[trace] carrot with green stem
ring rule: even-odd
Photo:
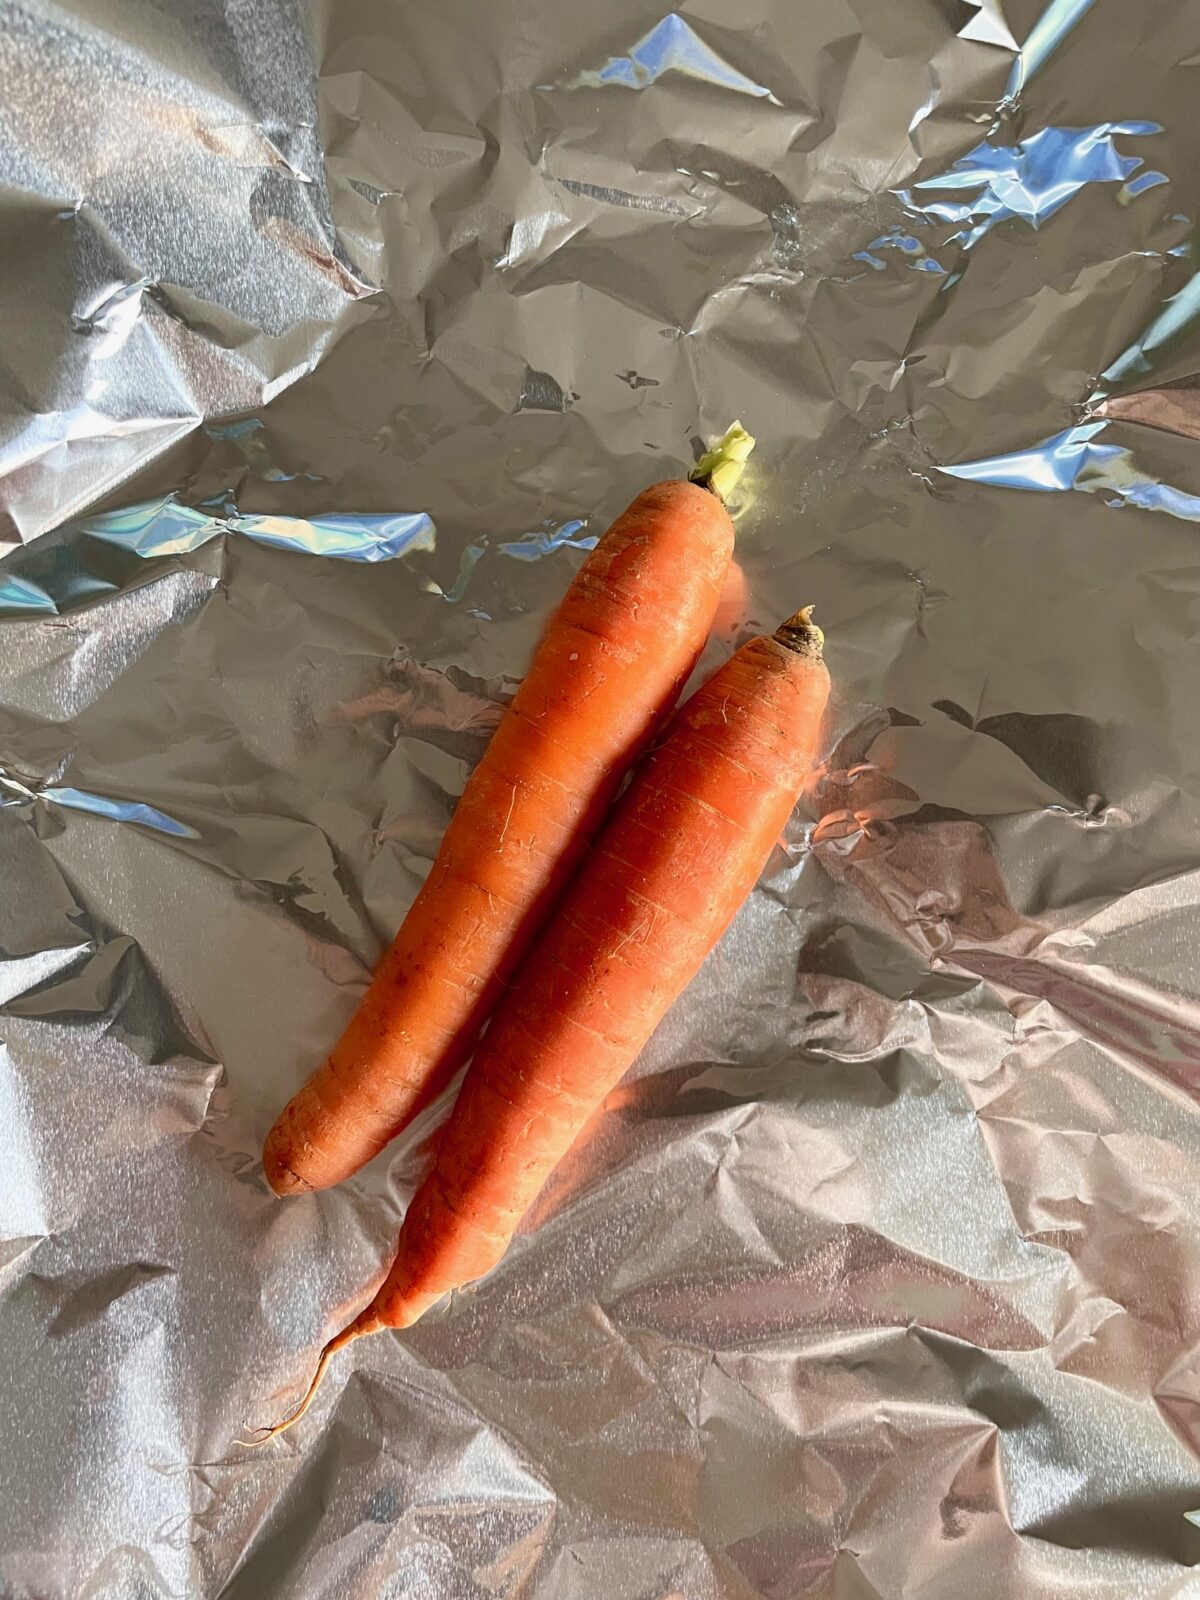
[[[526,676],[461,797],[434,864],[357,1011],[326,1061],[290,1101],[268,1134],[263,1157],[268,1182],[281,1195],[328,1187],[355,1173],[443,1089],[469,1052],[517,964],[574,872],[623,778],[671,707],[702,650],[718,605],[733,546],[733,526],[724,504],[754,443],[736,423],[686,480],[659,483],[640,493],[589,554],[550,623]]]
[[[388,1277],[370,1304],[325,1347],[310,1389],[296,1412],[252,1443],[272,1436],[302,1417],[333,1354],[366,1333],[409,1326],[446,1294],[482,1276],[499,1262],[524,1214],[584,1124],[628,1068],[669,1006],[690,981],[756,881],[796,802],[812,760],[829,690],[820,633],[805,610],[770,635],[745,644],[675,715],[664,739],[633,780],[502,1003],[476,1055],[436,1150],[434,1166],[409,1205]]]

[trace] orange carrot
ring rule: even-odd
[[[287,1105],[268,1135],[263,1156],[267,1179],[279,1195],[324,1188],[356,1172],[441,1091],[465,1058],[523,954],[569,880],[628,769],[669,710],[705,643],[732,551],[733,526],[719,496],[733,483],[752,442],[737,424],[697,468],[714,493],[694,482],[663,482],[643,491],[603,537],[577,574],[535,654],[532,666],[463,793],[431,870],[356,1013],[329,1057]]]
[[[747,620],[750,591],[745,572],[735,555],[728,568],[722,593],[713,621],[712,632],[716,638],[726,643],[731,642]]]
[[[478,1051],[438,1146],[434,1166],[406,1213],[391,1271],[370,1305],[324,1349],[313,1384],[298,1410],[264,1438],[302,1416],[333,1354],[364,1333],[409,1326],[443,1296],[488,1272],[500,1260],[526,1210],[592,1113],[630,1065],[667,1009],[697,971],[752,887],[789,816],[811,762],[829,691],[820,632],[803,611],[771,635],[746,644],[677,712],[663,742],[635,778],[507,995]]]

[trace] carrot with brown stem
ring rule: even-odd
[[[527,1208],[592,1113],[632,1063],[673,1000],[691,980],[751,889],[791,812],[812,760],[829,690],[820,634],[807,611],[739,650],[676,714],[662,743],[638,773],[522,969],[481,1044],[438,1145],[434,1165],[408,1208],[389,1275],[370,1304],[324,1348],[312,1385],[296,1411],[253,1443],[275,1435],[303,1416],[334,1353],[365,1333],[409,1326],[446,1294],[482,1276],[499,1262]]]
[[[719,600],[733,545],[733,526],[723,503],[754,443],[736,423],[687,480],[659,483],[641,493],[601,539],[576,576],[535,653],[531,667],[464,790],[427,879],[349,1025],[325,1062],[290,1101],[268,1134],[263,1157],[267,1179],[280,1195],[328,1187],[356,1172],[441,1091],[468,1054],[510,976],[578,865],[624,775],[669,711],[705,643]]]

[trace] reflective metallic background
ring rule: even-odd
[[[22,1600],[417,1598],[448,1600],[1130,1599],[1198,1594],[1200,1487],[1200,754],[1200,283],[1193,254],[1200,203],[1200,8],[1183,0],[805,0],[618,0],[340,0],[5,0],[0,6],[0,1339],[0,1594]],[[815,600],[838,686],[821,775],[754,900],[555,1181],[500,1271],[413,1330],[356,1345],[303,1425],[263,1452],[238,1452],[231,1437],[293,1396],[318,1346],[382,1262],[423,1157],[426,1124],[343,1190],[283,1204],[268,1196],[256,1155],[271,1116],[336,1033],[426,869],[457,794],[584,547],[646,482],[676,473],[734,416],[760,437],[738,512],[741,574],[709,654]]]

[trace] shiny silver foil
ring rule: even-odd
[[[1184,0],[687,0],[674,12],[646,0],[342,0],[4,0],[0,13],[0,1338],[0,1594],[7,1600],[340,1600],[347,1596],[453,1600],[1146,1599],[1200,1590],[1200,1127],[1200,283],[1194,251],[1200,202],[1200,9]],[[310,1418],[262,1451],[233,1445],[241,1426],[277,1417],[382,1266],[427,1151],[433,1115],[341,1190],[281,1203],[268,1194],[257,1153],[273,1115],[335,1037],[427,868],[456,797],[583,550],[644,484],[677,473],[735,416],[760,438],[737,505],[740,568],[705,663],[803,603],[816,603],[836,684],[820,772],[755,897],[554,1180],[500,1270],[407,1333],[375,1336],[339,1359]]]

